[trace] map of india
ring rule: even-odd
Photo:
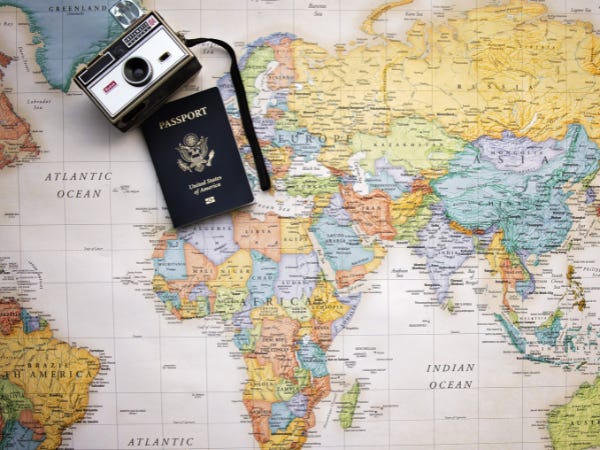
[[[251,206],[174,229],[139,129],[120,134],[71,81],[75,71],[113,41],[120,31],[108,12],[113,1],[0,1],[0,415],[0,448],[55,449],[345,449],[582,450],[600,447],[600,305],[600,2],[583,0],[419,0],[346,2],[269,0],[180,2],[143,1],[144,9],[156,9],[174,29],[190,37],[222,38],[234,46],[256,131],[274,187],[261,192],[224,52],[208,44],[194,49],[204,68],[175,95],[180,96],[218,86],[256,199]]]

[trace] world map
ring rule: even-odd
[[[41,3],[29,0],[0,1],[0,448],[53,449],[182,448],[351,449],[588,449],[600,447],[598,315],[600,224],[598,172],[600,165],[600,1],[445,1],[352,2],[255,0],[229,6],[226,2],[145,2],[187,35],[223,38],[235,46],[255,126],[274,186],[261,193],[241,122],[225,54],[208,44],[196,51],[204,69],[176,95],[180,96],[218,85],[257,200],[249,207],[183,228],[173,229],[140,133],[115,131],[71,81],[74,72],[120,33],[108,13],[112,0]]]

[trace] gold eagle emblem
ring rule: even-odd
[[[177,162],[181,170],[185,172],[190,172],[194,171],[198,172],[202,172],[206,167],[210,167],[215,154],[214,150],[209,150],[208,143],[208,138],[203,136],[199,136],[194,133],[188,133],[183,138],[182,142],[177,145],[176,149],[179,153],[180,157]]]

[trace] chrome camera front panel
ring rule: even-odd
[[[200,70],[200,64],[196,58],[175,33],[168,27],[157,13],[151,12],[142,17],[114,42],[102,52],[75,76],[75,82],[94,102],[111,122],[123,131],[139,123],[152,112],[172,93],[189,78]]]

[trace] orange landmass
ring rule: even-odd
[[[0,51],[0,66],[1,66],[5,69],[12,60],[12,58]]]
[[[507,296],[509,289],[516,290],[516,282],[525,280],[525,277],[522,266],[518,265],[514,265],[511,263],[509,258],[506,258],[501,261],[500,270],[503,289],[503,305],[510,310],[513,309],[508,300]]]
[[[270,90],[276,91],[290,87],[295,78],[294,53],[291,47],[291,40],[287,38],[276,45],[270,45],[274,52],[274,60],[278,62],[278,64],[273,71],[268,74],[267,79],[267,84]]]
[[[353,221],[366,233],[371,236],[377,235],[384,240],[393,240],[396,234],[396,231],[392,224],[391,214],[390,210],[391,200],[388,194],[380,190],[376,190],[364,196],[356,193],[351,186],[341,186],[340,191],[344,201],[344,207],[350,215]]]
[[[267,213],[264,221],[253,218],[248,213],[238,212],[233,215],[234,233],[234,239],[241,249],[258,251],[274,261],[279,262],[281,255],[280,251],[281,243],[281,230],[278,216],[274,213]]]
[[[420,192],[424,194],[429,194],[433,193],[433,191],[429,183],[429,180],[423,179],[415,179],[412,184],[411,187],[411,193]]]
[[[12,331],[13,327],[21,322],[21,306],[14,299],[10,298],[8,299],[4,299],[0,301],[0,331],[4,336],[8,336]]]
[[[30,127],[28,123],[15,114],[11,102],[3,91],[0,95],[0,169],[16,162],[26,160],[39,155],[39,148],[33,140],[30,134]]]
[[[285,116],[286,112],[279,108],[269,108],[265,114],[265,117],[272,120],[277,121],[279,120]]]
[[[36,441],[42,440],[46,435],[44,428],[39,422],[39,421],[35,419],[31,410],[27,409],[28,410],[22,410],[19,417],[19,421],[21,425],[33,431],[32,439]]]
[[[454,221],[449,222],[450,229],[451,228],[460,233],[471,236],[474,235],[481,235],[485,234],[485,230],[479,229],[473,229],[473,230],[466,228]]]
[[[269,424],[269,419],[271,415],[271,403],[267,401],[259,400],[244,399],[244,403],[252,422],[253,431],[253,435],[256,441],[263,444],[268,442],[271,436]]]
[[[302,391],[308,398],[307,407],[307,412],[306,421],[309,429],[310,428],[314,427],[316,423],[314,412],[314,407],[331,392],[330,377],[328,374],[327,376],[318,378],[313,378],[311,385]]]
[[[12,58],[11,58],[2,52],[0,50],[0,67],[6,68],[12,60]],[[2,80],[4,76],[4,74],[0,69],[0,80]]]
[[[367,271],[364,265],[354,266],[350,271],[342,270],[336,272],[336,282],[339,288],[347,287],[362,279],[367,275]]]

